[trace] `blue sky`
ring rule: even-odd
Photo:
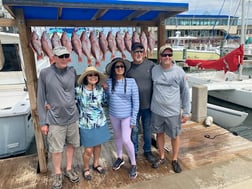
[[[220,15],[218,14],[235,16],[241,17],[241,4],[242,4],[241,0],[171,0],[171,2],[176,2],[189,3],[189,11],[183,14],[201,14]],[[245,2],[245,15],[249,17],[252,17],[252,15],[247,14],[247,7],[252,7],[252,1],[244,0]]]

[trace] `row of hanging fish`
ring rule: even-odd
[[[29,45],[32,49],[37,55],[37,60],[42,59],[45,55],[49,57],[50,62],[53,63],[53,53],[52,49],[58,46],[64,46],[68,49],[69,53],[75,52],[78,57],[78,63],[83,62],[82,56],[83,54],[86,56],[88,64],[92,64],[92,60],[95,59],[95,65],[100,66],[102,61],[105,61],[105,57],[107,52],[111,52],[111,60],[115,57],[116,50],[120,52],[122,58],[126,58],[125,51],[131,52],[131,47],[132,43],[137,42],[141,42],[145,49],[145,57],[149,52],[151,57],[154,51],[155,41],[152,31],[149,31],[147,36],[144,31],[139,35],[136,31],[132,32],[132,37],[129,32],[125,32],[123,37],[122,32],[117,31],[115,35],[110,31],[105,35],[101,30],[96,36],[96,32],[92,31],[83,31],[80,36],[74,30],[70,38],[65,30],[60,36],[57,32],[53,32],[51,38],[46,31],[43,32],[40,39],[36,31],[33,31]]]

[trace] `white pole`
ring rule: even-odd
[[[245,44],[245,0],[242,0],[242,4],[241,19],[241,39],[240,44],[243,45]],[[239,78],[237,79],[241,80],[242,75],[243,63],[242,65],[243,61],[244,60],[240,60],[241,62],[239,69]]]

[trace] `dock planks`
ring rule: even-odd
[[[252,142],[239,136],[234,135],[228,131],[214,124],[209,127],[205,127],[201,124],[193,122],[189,122],[183,125],[183,129],[181,135],[181,145],[179,159],[182,166],[183,170],[190,170],[210,164],[225,161],[242,155],[252,151]],[[92,181],[85,181],[81,175],[82,165],[82,149],[80,148],[76,151],[76,155],[74,161],[74,167],[79,173],[81,180],[78,184],[71,184],[65,177],[63,183],[63,189],[76,189],[83,188],[87,189],[106,188],[119,188],[134,183],[158,178],[164,175],[170,175],[174,174],[170,165],[171,155],[170,149],[171,150],[170,140],[167,136],[165,145],[168,149],[167,154],[166,152],[167,163],[158,169],[153,169],[143,156],[143,151],[140,151],[137,161],[138,171],[138,177],[133,180],[129,179],[128,174],[129,166],[127,154],[124,154],[125,165],[116,171],[111,170],[112,164],[116,157],[116,152],[113,140],[103,145],[100,164],[106,168],[106,175],[101,175],[91,170],[93,177]],[[52,169],[52,164],[50,154],[48,158],[48,174],[37,174],[37,166],[38,160],[36,154],[31,155],[5,159],[0,160],[0,178],[1,176],[0,188],[11,189],[15,188],[16,189],[40,189],[51,188],[52,180],[51,181]],[[153,148],[154,156],[158,157],[157,149]],[[210,139],[203,136],[207,134],[216,138]]]

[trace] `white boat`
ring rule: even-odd
[[[213,47],[210,45],[205,44],[204,46],[202,45],[196,48],[189,47],[193,40],[195,40],[199,38],[192,36],[181,36],[181,35],[180,31],[176,31],[176,36],[172,36],[168,38],[168,40],[173,49],[173,59],[176,61],[182,61],[185,59],[197,59],[214,60],[219,59],[220,55],[220,53],[219,48],[215,47]]]
[[[252,99],[252,80],[249,76],[243,75],[242,78],[239,78],[239,75],[232,72],[223,73],[225,72],[223,71],[202,71],[198,73],[188,73],[187,76],[188,82],[190,86],[202,84],[207,86],[208,88],[208,95],[226,101],[242,106],[250,108],[252,108],[252,101],[249,99]]]
[[[213,121],[217,124],[225,128],[229,128],[234,127],[240,125],[244,122],[248,115],[248,113],[227,108],[224,107],[211,104],[208,103],[207,106],[207,115],[213,117]]]
[[[3,49],[3,53],[5,56],[5,60],[1,70],[0,71],[0,97],[1,101],[0,106],[0,158],[6,157],[19,154],[26,152],[34,138],[34,130],[30,108],[30,105],[28,93],[26,89],[25,80],[22,70],[23,60],[22,56],[18,34],[4,33],[0,31],[0,39]]]

